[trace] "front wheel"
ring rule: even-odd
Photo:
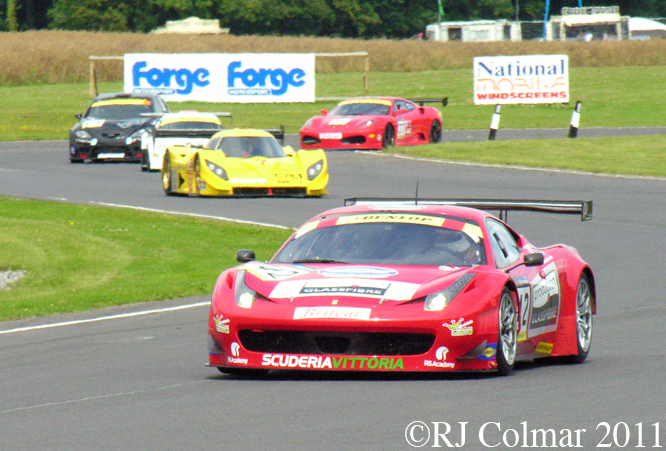
[[[387,124],[387,125],[384,131],[382,145],[384,149],[387,149],[394,146],[395,142],[395,132],[394,128],[392,124]]]
[[[164,190],[166,194],[170,196],[174,194],[172,189],[171,170],[171,166],[170,155],[168,151],[165,154],[163,163],[162,167],[161,176]]]
[[[497,370],[500,375],[505,376],[511,373],[515,363],[517,343],[517,339],[518,317],[511,293],[506,287],[502,293],[499,308],[499,325],[498,339],[496,353]]]
[[[195,173],[193,174],[194,182],[191,195],[194,196],[200,196],[201,176],[201,164],[199,156],[195,155],[194,159],[195,159],[193,171]]]
[[[586,359],[590,349],[592,337],[592,320],[594,304],[594,297],[589,279],[586,274],[582,274],[579,281],[578,286],[576,300],[576,324],[577,346],[578,354],[570,356],[570,360],[574,363],[583,363]]]
[[[430,139],[430,143],[439,143],[441,139],[442,135],[442,128],[440,123],[438,120],[434,120],[431,126],[429,137]]]

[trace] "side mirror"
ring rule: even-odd
[[[291,146],[284,146],[283,149],[287,157],[292,157],[292,158],[296,156],[296,152],[294,150]]]
[[[326,116],[328,113],[329,112],[325,109],[323,109],[319,112],[324,116]]]
[[[526,254],[524,258],[524,262],[525,266],[529,267],[534,266],[539,266],[543,264],[544,262],[544,255],[540,253],[534,253],[530,254]]]
[[[82,118],[82,114],[81,113],[77,113],[76,115],[75,113],[75,118],[79,119],[79,120]]]
[[[242,249],[237,252],[236,258],[237,262],[242,263],[244,263],[256,260],[256,256],[254,251],[243,249]]]

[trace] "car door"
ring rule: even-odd
[[[556,331],[560,312],[560,286],[558,272],[554,260],[547,255],[541,262],[525,263],[525,256],[534,253],[532,249],[521,248],[519,244],[519,237],[504,224],[492,218],[487,218],[486,223],[494,260],[497,268],[503,270],[516,282],[519,305],[519,325],[518,342],[531,341],[537,352],[548,354],[552,351],[552,346],[542,335]]]

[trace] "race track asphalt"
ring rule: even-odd
[[[557,439],[553,449],[571,449],[579,436],[580,449],[590,450],[628,440],[625,449],[666,447],[666,382],[662,379],[666,369],[666,277],[666,180],[428,162],[369,153],[329,152],[330,194],[323,199],[219,199],[173,198],[163,195],[158,174],[141,172],[136,164],[69,165],[65,141],[0,143],[0,195],[129,206],[238,219],[294,227],[324,209],[341,205],[346,196],[413,196],[418,181],[421,197],[588,199],[594,200],[594,220],[585,223],[574,217],[510,212],[508,222],[538,246],[563,242],[575,246],[596,272],[598,303],[591,354],[582,366],[543,361],[519,365],[511,376],[296,373],[274,372],[265,379],[236,379],[205,367],[207,296],[32,320],[0,323],[0,450],[343,450],[409,450],[416,444],[447,447],[441,435],[448,424],[452,429],[447,438],[464,450],[509,449],[514,436],[520,437],[519,445],[534,445],[531,429],[552,429]],[[172,310],[143,314],[148,310],[164,307]]]

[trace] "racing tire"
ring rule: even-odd
[[[434,120],[431,126],[430,130],[429,139],[429,143],[438,143],[441,141],[442,135],[442,127],[439,121],[438,120]]]
[[[265,377],[269,370],[255,369],[235,368],[221,367],[217,367],[218,371],[223,374],[231,375],[246,378],[260,378]]]
[[[141,161],[141,170],[142,172],[146,172],[149,171],[150,167],[149,166],[149,162],[147,161],[147,157],[146,152],[142,152]]]
[[[518,321],[518,314],[511,293],[508,288],[504,288],[500,300],[498,320],[498,337],[496,355],[497,370],[499,375],[504,376],[509,375],[513,369],[516,357]]]
[[[198,153],[194,158],[193,176],[194,180],[192,193],[189,194],[192,196],[196,196],[196,197],[200,196],[200,192],[201,170],[201,163]]]
[[[395,130],[392,124],[387,124],[383,134],[382,145],[383,149],[387,149],[394,146],[395,142]]]
[[[166,195],[170,196],[174,195],[171,185],[172,185],[171,176],[172,178],[171,170],[171,166],[170,155],[168,151],[165,153],[161,175],[162,182],[164,191]]]
[[[569,356],[568,360],[572,363],[582,364],[586,359],[590,349],[592,337],[592,322],[594,303],[594,296],[590,281],[587,275],[583,273],[579,279],[576,298],[576,332],[577,354]]]

